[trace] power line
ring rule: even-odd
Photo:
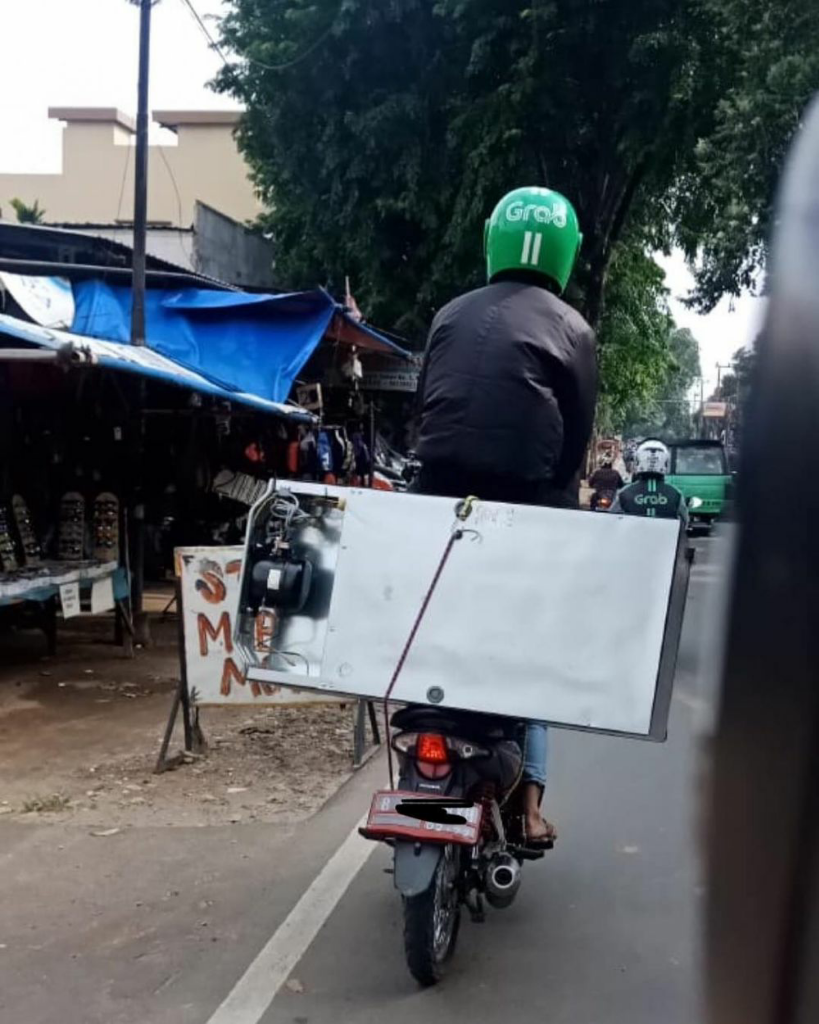
[[[115,221],[119,222],[122,209],[122,205],[123,201],[128,169],[130,162],[131,145],[130,144],[126,147],[126,151],[120,190]]]
[[[227,67],[228,62],[219,45],[211,34],[204,21],[195,8],[190,0],[182,0],[182,2],[187,8],[212,48],[217,54]]]
[[[341,0],[338,8],[329,25],[306,50],[291,60],[277,64],[270,64],[257,59],[237,50],[237,56],[251,64],[269,71],[284,71],[300,63],[308,57],[329,37],[335,26],[344,4],[345,0]],[[192,0],[181,0],[195,20],[211,46],[219,56],[225,66],[229,66],[229,62],[193,5]]]

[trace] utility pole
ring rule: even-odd
[[[151,17],[151,9],[156,0],[129,0],[140,9],[135,170],[132,281],[131,343],[136,346],[146,346],[145,310],[148,142],[148,111]],[[145,459],[145,414],[146,388],[144,379],[139,382],[136,393],[137,408],[134,424],[135,430],[133,488],[131,504],[132,555],[131,610],[136,642],[143,644],[150,642],[147,617],[143,611],[145,544],[145,508],[144,485]]]
[[[705,436],[705,426],[704,407],[705,403],[704,396],[704,377],[700,375],[700,422],[699,429],[701,438]]]
[[[150,48],[151,9],[155,0],[130,0],[139,4],[140,10],[138,85],[136,135],[133,238],[131,344],[138,346],[145,346],[145,286],[147,207],[148,125],[149,60]]]
[[[716,365],[717,373],[717,396],[721,398],[721,373],[723,369],[733,369],[732,364],[719,364],[717,361]]]

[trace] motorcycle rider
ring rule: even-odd
[[[624,487],[625,483],[620,473],[614,468],[612,456],[606,452],[601,458],[598,468],[594,471],[589,479],[589,486],[595,490],[590,503],[592,511],[596,510],[600,495],[607,492],[613,494]]]
[[[665,444],[657,440],[649,439],[642,442],[636,450],[634,462],[634,481],[619,492],[609,512],[653,518],[680,518],[684,523],[688,523],[688,512],[684,496],[664,479],[670,468],[670,453]]]
[[[414,490],[421,493],[567,508],[578,508],[579,471],[591,432],[596,402],[597,380],[594,333],[581,315],[560,298],[570,278],[582,239],[575,210],[564,196],[547,188],[527,187],[508,192],[497,205],[485,225],[484,242],[488,284],[452,300],[436,314],[431,326],[419,383],[419,424],[417,454],[421,466]],[[556,835],[554,826],[541,816],[540,805],[546,780],[546,725],[530,721],[526,725],[523,788],[526,839],[530,846],[550,845]]]

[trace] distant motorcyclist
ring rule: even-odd
[[[592,511],[596,511],[602,497],[608,495],[613,499],[617,492],[624,487],[625,483],[620,473],[614,468],[612,456],[608,454],[604,454],[601,459],[598,468],[594,471],[589,479],[589,485],[593,490],[590,505]]]
[[[668,448],[661,441],[649,439],[640,443],[634,455],[634,481],[619,492],[609,512],[653,518],[678,518],[687,524],[688,512],[684,497],[677,489],[664,481],[670,467],[670,454]]]
[[[502,198],[486,223],[484,240],[488,285],[455,298],[434,316],[419,381],[419,427],[417,453],[421,466],[415,488],[418,492],[460,498],[471,494],[486,500],[570,508],[578,506],[579,471],[592,428],[596,401],[597,381],[594,334],[581,315],[559,298],[569,281],[582,239],[575,210],[565,197],[544,187],[517,188]],[[539,806],[546,779],[546,726],[529,721],[526,731],[524,786],[526,834],[529,845],[552,842],[555,828],[541,817]]]

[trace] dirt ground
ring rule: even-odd
[[[57,656],[47,659],[42,635],[30,631],[0,632],[0,813],[5,821],[69,822],[105,835],[130,826],[149,825],[188,826],[265,821],[286,823],[308,817],[331,796],[351,772],[354,705],[329,704],[288,707],[202,709],[200,721],[208,744],[205,753],[169,772],[153,774],[178,677],[176,622],[155,617],[151,625],[153,644],[130,661],[111,643],[112,623],[103,618],[71,620],[60,627]],[[168,753],[182,749],[182,731],[178,724]]]

